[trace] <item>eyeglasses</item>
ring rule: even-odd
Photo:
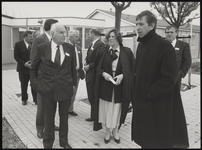
[[[171,33],[172,34],[175,32],[164,32],[167,34]]]

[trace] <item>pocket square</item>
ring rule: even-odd
[[[179,50],[180,49],[176,47],[175,50]]]
[[[80,53],[80,51],[77,52]]]
[[[71,55],[69,53],[65,53],[65,55],[69,57]]]

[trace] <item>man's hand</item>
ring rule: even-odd
[[[122,74],[115,76],[114,79],[116,82],[115,86],[116,85],[118,85],[122,82],[123,76],[123,74]]]
[[[25,67],[30,68],[31,68],[31,63],[32,62],[28,61],[24,64]]]
[[[85,65],[87,66],[84,66],[84,70],[86,73],[89,69],[89,65]]]

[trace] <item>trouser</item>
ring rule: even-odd
[[[45,102],[43,101],[42,100],[41,96],[38,92],[37,94],[37,106],[36,121],[36,127],[37,131],[43,131],[44,129],[44,124],[45,110]]]
[[[44,148],[52,148],[55,138],[54,126],[56,109],[57,105],[57,102],[52,99],[50,99],[44,98],[42,95],[42,100],[45,101],[45,128],[43,138],[43,142]],[[63,101],[58,101],[59,105],[59,142],[61,147],[63,147],[67,145],[68,143],[68,110],[70,105],[71,99]]]
[[[90,115],[91,118],[94,118],[94,108],[95,94],[94,90],[95,90],[94,82],[86,82],[87,92],[89,102],[91,106],[91,110]]]
[[[23,101],[27,101],[28,99],[28,92],[27,94],[28,83],[30,79],[30,78],[29,74],[24,74],[20,72],[19,73],[19,78],[21,85],[21,100]],[[31,91],[33,99],[34,103],[36,99],[36,92],[31,86]]]
[[[73,106],[75,99],[78,87],[80,79],[79,74],[78,72],[77,75],[77,84],[73,90],[73,95],[71,99],[71,103],[69,108],[69,112],[72,112],[74,110],[74,106]]]

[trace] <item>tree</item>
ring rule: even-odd
[[[159,14],[168,24],[173,25],[178,29],[179,29],[179,27],[189,23],[189,22],[193,20],[187,18],[192,12],[193,11],[197,9],[200,4],[200,2],[151,2],[150,5],[152,8],[153,6],[155,10],[156,9]],[[196,19],[200,17],[200,16],[196,18],[193,19]]]
[[[130,6],[131,2],[111,2],[111,3],[115,8],[115,28],[120,31],[121,17],[123,9],[124,10]]]

